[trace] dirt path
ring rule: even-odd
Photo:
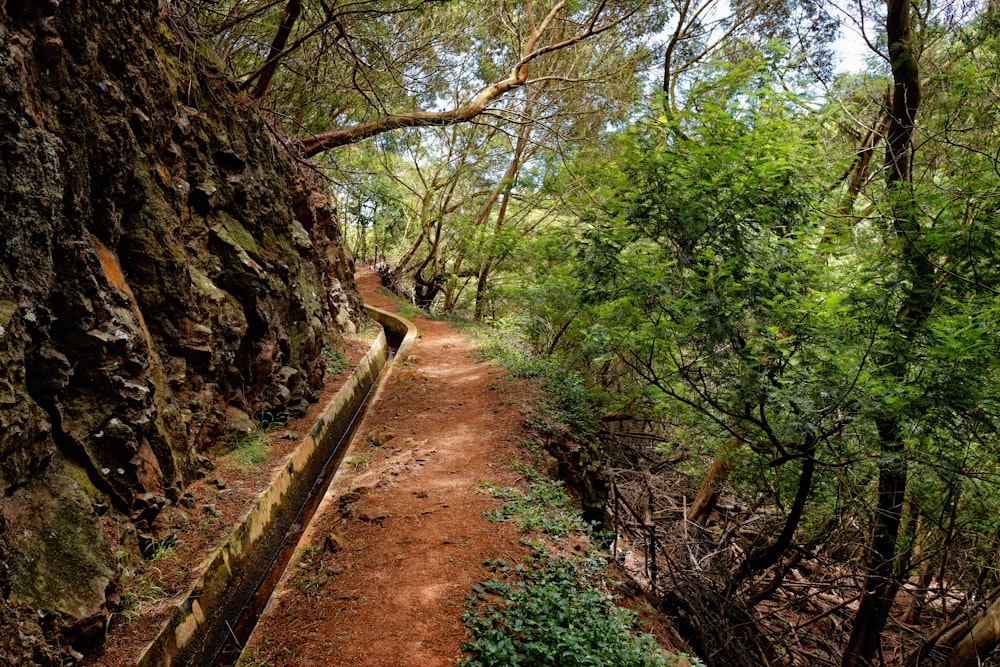
[[[300,562],[292,567],[244,654],[244,664],[313,665],[434,667],[454,664],[465,636],[461,616],[471,585],[488,576],[484,559],[521,556],[523,551],[516,528],[509,523],[491,523],[482,514],[499,503],[478,488],[482,479],[510,485],[516,478],[509,463],[517,454],[517,443],[524,438],[523,421],[534,390],[528,385],[502,378],[502,368],[474,360],[472,346],[447,323],[413,318],[421,335],[406,358],[398,360],[356,436],[299,552]],[[380,289],[373,273],[357,276],[366,303],[392,311],[396,306]]]

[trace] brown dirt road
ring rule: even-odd
[[[518,558],[526,551],[513,524],[487,522],[482,513],[500,504],[479,488],[481,479],[509,486],[517,480],[509,462],[518,455],[518,442],[526,437],[523,421],[536,390],[531,384],[504,378],[502,368],[475,360],[472,346],[448,324],[418,317],[413,320],[421,335],[404,359],[398,359],[349,449],[344,462],[299,549],[298,555],[244,653],[243,664],[310,665],[365,667],[435,667],[455,664],[465,635],[461,617],[471,585],[489,576],[485,558]],[[395,303],[383,293],[374,274],[363,272],[357,278],[367,304],[394,311]]]

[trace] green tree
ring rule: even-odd
[[[591,378],[628,395],[627,403],[657,417],[696,452],[725,451],[750,502],[778,508],[781,524],[743,545],[746,556],[730,573],[740,593],[753,604],[779,587],[790,546],[815,549],[845,517],[871,530],[861,569],[847,562],[834,565],[853,573],[864,592],[844,658],[846,664],[872,664],[895,594],[912,573],[931,571],[961,590],[987,592],[996,578],[994,564],[968,577],[969,559],[950,553],[959,542],[991,564],[997,529],[980,517],[992,515],[996,471],[996,253],[997,167],[995,101],[996,67],[988,32],[970,28],[939,41],[925,56],[939,74],[921,82],[913,63],[894,72],[894,96],[886,125],[884,178],[840,178],[858,158],[845,150],[840,162],[824,154],[840,101],[822,115],[781,92],[764,59],[754,66],[715,63],[712,77],[690,90],[687,115],[649,118],[596,159],[583,197],[571,205],[580,222],[553,231],[562,240],[540,247],[537,286],[524,290],[541,349],[553,350],[556,342],[591,365]],[[915,123],[918,99],[907,86],[923,83],[922,123]],[[938,36],[942,28],[926,20],[921,29]],[[869,165],[879,142],[868,142]],[[769,582],[753,576],[774,570]]]

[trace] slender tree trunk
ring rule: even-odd
[[[704,477],[698,492],[689,508],[688,519],[693,522],[701,525],[705,524],[716,506],[728,471],[728,465],[726,459],[723,455],[716,455],[708,471]]]
[[[778,563],[791,543],[804,511],[812,485],[812,481],[815,470],[815,459],[816,441],[812,439],[802,447],[802,468],[796,493],[783,527],[782,531],[776,539],[765,547],[753,550],[742,564],[735,579],[741,581]]]
[[[933,560],[927,559],[921,564],[916,583],[917,588],[914,592],[912,597],[905,609],[902,616],[901,621],[908,624],[914,625],[920,622],[923,610],[926,604],[927,591],[933,579]],[[918,541],[914,554],[918,556],[922,555],[922,547]]]
[[[474,318],[477,320],[482,320],[486,313],[486,305],[488,301],[487,295],[488,293],[488,280],[490,269],[490,262],[485,259],[478,270],[475,297],[475,305]]]
[[[249,96],[255,99],[260,99],[266,94],[276,72],[292,29],[302,10],[302,0],[290,0],[281,13],[281,22],[270,47],[268,58],[263,67],[256,72],[246,83],[249,84],[256,77],[257,84]]]
[[[512,192],[514,183],[529,146],[531,126],[526,123],[520,127],[511,159],[499,184],[493,195],[485,204],[477,216],[476,225],[486,224],[493,207],[499,199],[500,206],[494,228],[494,233],[499,233],[504,223]],[[482,260],[478,273],[475,297],[475,319],[481,320],[485,313],[488,282],[489,275],[494,267],[492,257],[486,256]],[[523,118],[527,119],[532,118],[535,102],[541,90],[537,90],[527,96],[521,112]]]
[[[871,172],[871,163],[878,145],[885,137],[890,120],[892,100],[890,88],[885,101],[885,108],[880,114],[874,126],[868,130],[855,154],[855,158],[851,165],[840,178],[839,183],[847,182],[847,188],[838,206],[837,217],[828,221],[825,227],[823,236],[820,242],[821,249],[832,250],[835,246],[834,241],[843,234],[850,223],[857,199],[863,185],[868,179]]]
[[[843,667],[870,667],[880,645],[882,632],[898,588],[898,583],[895,579],[895,553],[907,480],[907,467],[904,447],[899,437],[898,424],[895,419],[884,419],[877,422],[882,451],[882,461],[879,466],[878,497],[866,576],[860,605],[855,616],[851,636],[844,656]]]
[[[920,232],[916,208],[911,189],[911,170],[910,157],[914,127],[920,100],[919,74],[910,15],[910,0],[887,0],[886,26],[893,77],[893,90],[891,114],[886,140],[887,195],[892,209],[891,226],[900,244],[899,257],[902,273],[909,281],[910,286],[896,315],[894,342],[886,352],[883,367],[895,382],[905,382],[907,363],[919,330],[929,315],[933,301],[932,267],[916,246]],[[895,564],[897,541],[902,518],[908,468],[905,445],[902,435],[903,417],[896,414],[886,414],[875,419],[881,451],[879,467],[878,496],[862,596],[842,663],[843,667],[868,667],[872,665],[881,643],[881,635],[899,586]]]

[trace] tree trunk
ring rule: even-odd
[[[703,480],[698,492],[689,509],[688,516],[689,520],[700,525],[705,525],[716,505],[728,472],[728,465],[724,456],[718,454],[713,461]]]
[[[891,114],[886,140],[887,195],[892,209],[891,226],[901,245],[899,252],[902,272],[911,284],[895,317],[896,337],[884,355],[884,367],[888,376],[897,383],[905,381],[907,365],[918,331],[929,315],[933,302],[933,267],[914,245],[920,236],[917,212],[912,196],[910,154],[916,117],[920,101],[919,74],[913,40],[909,0],[888,0],[886,23],[890,60],[894,78]],[[903,416],[887,414],[875,419],[881,451],[879,467],[878,496],[866,574],[861,600],[843,660],[843,667],[867,667],[872,665],[879,648],[883,629],[899,586],[895,564],[896,549],[907,482],[908,469],[905,445],[902,436]]]
[[[477,320],[482,320],[486,314],[486,310],[488,286],[488,280],[490,264],[488,260],[484,260],[478,272],[476,285],[474,318]]]
[[[970,631],[953,650],[948,658],[947,667],[975,667],[981,664],[993,651],[1000,643],[1000,599],[990,606],[982,617],[975,624]]]
[[[860,605],[855,616],[851,635],[842,663],[844,667],[870,666],[880,646],[881,634],[899,586],[895,578],[894,556],[902,514],[903,500],[906,487],[907,467],[904,448],[899,439],[898,424],[892,419],[879,421],[878,428],[882,446],[883,461],[879,466],[878,498],[866,576]]]
[[[257,83],[250,95],[253,99],[260,99],[265,95],[274,77],[293,27],[302,11],[302,0],[290,0],[281,13],[281,22],[270,47],[268,58],[263,67],[251,76],[245,83],[249,84],[256,77]]]
[[[777,563],[791,543],[805,508],[811,488],[812,479],[815,471],[815,459],[816,439],[811,439],[802,447],[802,468],[796,493],[781,533],[774,541],[762,548],[754,549],[742,564],[736,578],[739,582],[757,573],[761,572]]]
[[[871,161],[875,154],[878,143],[884,139],[890,121],[892,100],[890,90],[885,101],[885,108],[873,127],[869,129],[856,152],[854,161],[841,177],[839,183],[847,181],[847,188],[838,206],[838,214],[836,218],[827,221],[820,243],[821,249],[828,250],[834,247],[834,241],[846,232],[846,228],[850,223],[858,196],[871,171]]]

